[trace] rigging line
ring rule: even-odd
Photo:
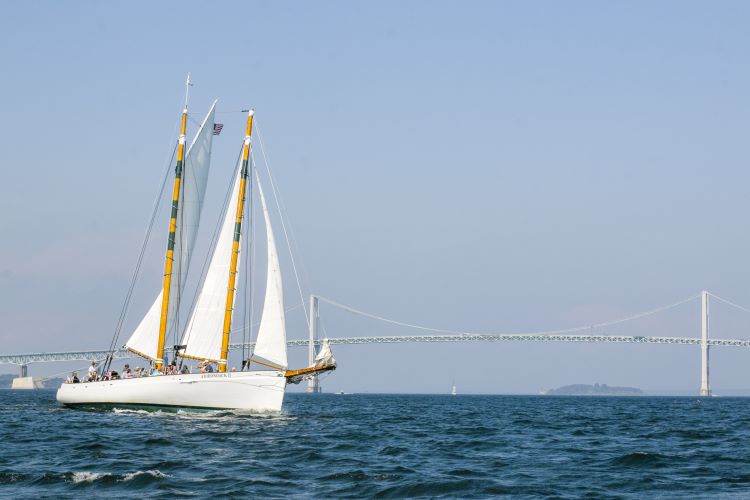
[[[699,294],[694,295],[671,304],[636,314],[617,320],[573,328],[556,330],[520,333],[527,335],[548,335],[563,334],[584,331],[601,327],[610,326],[661,312],[678,306],[694,300],[698,298]],[[490,334],[485,332],[468,332],[464,331],[440,329],[407,323],[390,319],[380,316],[362,311],[339,303],[318,295],[318,299],[332,305],[352,313],[399,326],[411,328],[438,333],[457,335],[485,335]]]
[[[201,123],[200,121],[196,120],[191,116],[193,115],[192,113],[188,113],[188,118],[189,122],[199,127],[200,127]]]
[[[65,375],[67,374],[71,374],[71,376],[73,372],[85,371],[87,368],[85,365],[83,368],[76,368],[72,370],[66,370],[62,372],[57,373],[41,377],[42,381],[48,381],[54,378],[60,377]]]
[[[179,318],[180,307],[182,300],[183,276],[183,270],[185,246],[185,224],[184,226],[185,189],[187,182],[187,166],[190,150],[186,141],[185,146],[186,152],[183,164],[182,176],[182,180],[180,184],[180,190],[178,207],[179,221],[179,241],[178,254],[175,259],[173,254],[173,261],[177,261],[177,287],[175,296],[172,325],[167,326],[171,328],[172,338],[172,345],[176,345],[179,328]]]
[[[272,171],[268,170],[269,177],[271,177],[272,183],[272,188],[277,206],[280,205],[279,212],[282,219],[282,225],[286,219],[289,226],[289,234],[285,235],[287,246],[295,272],[295,276],[301,300],[306,306],[308,302],[305,299],[302,292],[302,282],[309,283],[311,282],[305,266],[304,261],[300,258],[299,267],[299,276],[296,267],[297,261],[294,259],[295,251],[297,255],[301,254],[299,246],[294,236],[293,229],[291,223],[288,219],[288,211],[283,199],[271,172]],[[264,160],[268,169],[271,168],[264,154]],[[307,309],[305,307],[305,316],[306,320],[309,318]],[[260,140],[261,146],[262,153],[266,152],[262,147],[262,140]],[[260,139],[260,130],[258,128],[259,138]]]
[[[248,298],[248,251],[242,251],[239,258],[244,262],[241,267],[243,274],[243,279],[241,280],[243,293],[242,297],[244,306],[242,309],[242,323],[243,327],[247,323],[247,306],[246,306]],[[247,224],[242,224],[241,228],[243,236],[241,236],[241,242],[244,241],[247,246],[247,238],[248,229]],[[243,328],[242,337],[243,344],[242,347],[242,359],[245,360],[245,344],[247,341],[246,332]],[[247,221],[243,213],[243,222]],[[230,328],[230,338],[232,333]]]
[[[247,325],[244,325],[240,328],[233,329],[229,332],[232,334],[235,334],[244,330],[259,326],[260,322],[259,320],[258,322]],[[285,308],[285,313],[288,313],[302,307],[302,304],[297,304],[297,305],[287,308]]]
[[[110,345],[109,351],[113,352],[117,343],[122,330],[129,306],[140,271],[147,247],[158,212],[172,165],[176,153],[177,145],[175,144],[172,150],[171,157],[167,165],[158,194],[156,197],[149,222],[145,234],[137,262],[132,275],[131,280],[120,315],[118,319],[112,341]]]
[[[284,213],[281,208],[280,200],[280,196],[272,175],[270,165],[267,159],[265,147],[264,147],[260,128],[256,119],[256,128],[259,140],[259,143],[265,166],[268,173],[271,186],[282,227],[291,261],[301,301],[303,305],[304,314],[306,323],[309,329],[310,325],[301,284],[288,232],[286,227]]]
[[[191,312],[189,317],[191,317],[195,307],[202,288],[205,281],[209,265],[215,251],[218,240],[218,236],[224,221],[225,216],[228,209],[234,185],[237,175],[239,175],[239,171],[236,167],[232,176],[216,223],[211,238],[211,244],[202,266],[199,281],[199,286],[191,302],[190,309]],[[186,344],[192,327],[188,322],[182,335],[182,344]],[[241,150],[239,151],[235,165],[238,165],[241,157]]]
[[[708,295],[716,299],[729,305],[744,311],[746,312],[750,312],[750,308],[745,308],[747,307],[742,306],[709,292],[707,292]]]
[[[256,256],[257,252],[256,237],[256,228],[257,224],[255,220],[257,211],[258,211],[254,205],[254,198],[251,198],[249,205],[250,217],[249,215],[250,233],[249,249],[250,257],[250,265],[252,269],[256,269]],[[254,279],[252,275],[250,285],[251,297],[249,301],[249,324],[247,325],[248,340],[252,341],[253,334],[252,329],[255,319],[255,311],[254,296],[253,292],[255,288]],[[257,179],[257,169],[253,158],[251,154],[250,159],[251,169]],[[247,360],[252,354],[248,348]],[[253,189],[252,175],[251,176],[251,194]]]
[[[272,186],[277,206],[280,204],[280,215],[282,218],[282,224],[286,221],[289,226],[289,232],[288,236],[285,234],[288,251],[293,262],[298,289],[300,292],[300,297],[305,305],[309,303],[304,299],[302,291],[302,282],[307,283],[311,283],[304,261],[299,258],[299,276],[296,272],[296,266],[297,262],[294,258],[294,255],[300,255],[301,251],[293,232],[293,228],[289,219],[288,221],[288,211],[277,184],[272,184]],[[305,316],[306,320],[309,318],[307,309],[305,309]],[[272,175],[269,169],[269,175],[275,183]]]
[[[245,250],[242,256],[244,260],[244,279],[242,280],[245,306],[243,309],[243,338],[242,357],[243,363],[249,357],[249,353],[246,357],[246,350],[245,345],[249,340],[249,329],[244,328],[248,323],[248,303],[252,301],[252,284],[251,282],[252,276],[250,263],[251,243],[252,220],[250,216],[254,211],[252,208],[253,194],[253,184],[251,180],[246,198],[249,200],[244,207],[246,214],[243,214],[243,221],[247,221],[241,226],[244,232]]]
[[[170,309],[173,315],[172,324],[167,326],[171,331],[172,345],[176,345],[178,340],[180,321],[180,313],[182,301],[184,282],[186,278],[184,266],[187,263],[185,259],[185,226],[184,222],[185,210],[185,190],[190,179],[188,179],[188,163],[190,156],[192,145],[194,145],[202,123],[194,121],[188,113],[188,118],[199,127],[194,138],[191,145],[189,138],[190,134],[186,133],[184,148],[185,153],[183,163],[183,167],[181,175],[180,190],[178,207],[179,221],[179,244],[175,259],[173,255],[173,262],[177,262],[177,280],[176,291],[174,301],[174,307]],[[177,240],[174,245],[177,246]]]
[[[145,235],[144,240],[138,260],[136,264],[124,303],[120,313],[109,349],[110,353],[109,362],[111,363],[111,357],[117,343],[122,330],[134,289],[140,270],[148,241],[149,241],[156,215],[160,206],[167,179],[176,154],[177,144],[172,141],[180,125],[180,120],[175,120],[172,133],[170,136],[169,144],[173,144],[172,151],[170,155],[159,193],[155,201],[150,221]]]
[[[317,319],[319,328],[323,331],[323,338],[327,340],[328,336],[327,331],[323,322],[323,318],[318,315]],[[316,329],[316,339],[317,341],[320,337]]]

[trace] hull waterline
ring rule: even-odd
[[[261,412],[278,412],[282,408],[286,379],[282,372],[268,371],[212,373],[162,376],[71,384],[64,384],[58,389],[57,400],[66,405],[114,405],[197,408],[210,409],[237,409]]]

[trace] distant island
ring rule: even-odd
[[[543,395],[556,395],[579,396],[640,396],[644,394],[642,390],[637,388],[609,386],[606,384],[573,384],[554,389],[547,390],[542,392]]]

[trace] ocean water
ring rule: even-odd
[[[224,411],[195,413],[117,409],[79,410],[58,406],[54,391],[0,391],[0,498],[138,498],[205,497],[208,493],[229,497],[279,498],[374,497],[484,498],[497,496],[567,498],[750,498],[750,399],[732,398],[707,399],[664,397],[644,398],[403,395],[321,395],[287,394],[283,414],[253,416]]]

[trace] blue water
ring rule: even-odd
[[[151,412],[117,409],[89,411],[62,408],[55,402],[54,391],[4,391],[0,391],[0,496],[12,498],[83,498],[109,495],[113,498],[205,497],[209,493],[232,497],[427,497],[477,498],[510,495],[519,497],[588,498],[701,497],[750,498],[750,398],[629,398],[393,395],[320,395],[288,394],[281,416],[250,416],[226,411],[198,413]]]

